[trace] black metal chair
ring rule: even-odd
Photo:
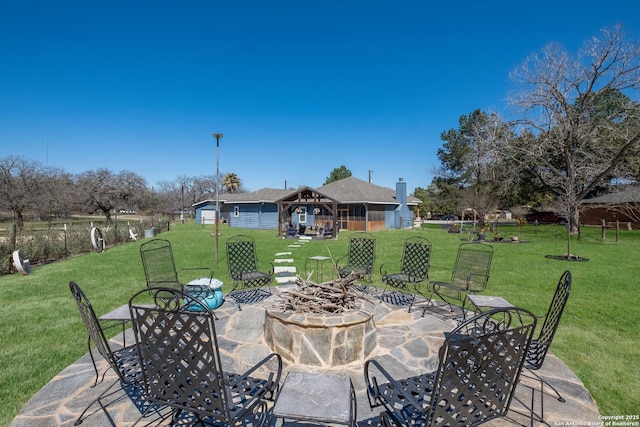
[[[449,282],[435,281],[430,281],[429,285],[431,289],[431,296],[436,295],[447,304],[452,312],[454,311],[453,306],[450,300],[453,299],[460,301],[463,312],[465,308],[466,296],[484,291],[487,285],[492,261],[493,251],[493,247],[487,244],[475,242],[461,244],[458,249],[455,265]],[[425,310],[431,306],[426,305]]]
[[[409,295],[409,307],[408,311],[410,312],[414,302],[416,293],[422,294],[420,288],[420,284],[428,279],[428,271],[430,264],[430,260],[432,244],[427,238],[416,236],[405,240],[403,248],[403,254],[400,262],[385,263],[380,266],[380,274],[385,287],[380,298],[384,300],[387,295],[387,289],[392,288],[396,291]]]
[[[147,285],[147,287],[170,287],[181,290],[184,288],[184,284],[179,280],[172,249],[171,244],[168,240],[160,239],[152,239],[140,245],[140,252]],[[208,267],[183,268],[184,271],[193,270],[197,270],[208,271],[208,278],[213,278],[213,270]]]
[[[271,290],[267,285],[267,290],[261,289],[271,282],[274,274],[274,268],[273,263],[259,261],[256,254],[255,240],[251,237],[246,235],[237,235],[228,239],[226,243],[227,251],[227,262],[230,275],[234,282],[234,286],[229,296],[235,299],[240,309],[240,302],[251,302],[261,300],[271,295]]]
[[[530,373],[540,384],[541,403],[540,420],[544,420],[544,387],[545,385],[553,391],[560,402],[565,402],[565,400],[555,388],[535,372],[541,368],[551,345],[556,332],[565,307],[571,292],[572,280],[572,276],[570,271],[565,271],[561,276],[559,280],[548,310],[546,314],[537,320],[544,319],[543,323],[538,335],[532,340],[527,354],[525,366],[526,369],[525,374]],[[532,392],[531,409],[534,412],[535,406],[534,407],[535,392]]]
[[[232,373],[224,369],[219,351],[213,313],[198,300],[178,290],[171,288],[153,288],[135,293],[129,302],[137,350],[141,362],[145,397],[152,403],[165,405],[173,409],[172,424],[195,424],[194,416],[200,424],[237,425],[250,420],[252,425],[261,426],[267,418],[267,408],[265,400],[271,400],[278,391],[282,369],[282,358],[273,352],[242,374]],[[152,307],[139,303],[148,300],[149,291],[156,305]],[[195,311],[191,310],[194,304],[201,307]]]
[[[350,235],[348,254],[340,258],[336,262],[336,268],[340,278],[345,278],[354,272],[359,274],[365,279],[371,280],[371,276],[375,260],[375,237],[365,232],[360,232]]]
[[[221,289],[222,283],[213,278],[213,269],[209,267],[194,267],[180,269],[184,271],[206,271],[208,276],[195,281],[187,286],[178,278],[178,271],[175,264],[171,243],[167,240],[161,239],[153,239],[143,243],[140,247],[140,252],[147,285],[148,288],[157,287],[169,287],[181,290],[185,290],[197,297],[208,302],[209,308],[215,308],[223,303],[223,298]]]
[[[117,374],[118,378],[85,408],[74,424],[79,425],[84,421],[83,417],[94,404],[98,403],[112,423],[115,425],[106,408],[108,404],[103,404],[102,399],[116,394],[119,390],[111,391],[114,386],[119,383],[122,390],[140,384],[142,379],[140,365],[135,345],[113,349],[104,334],[102,325],[99,321],[89,300],[81,289],[75,282],[72,281],[68,284],[88,333],[89,352],[96,375],[96,386],[100,377],[94,356],[91,350],[91,341],[102,357],[107,361],[110,368]]]
[[[536,318],[531,312],[517,307],[484,312],[461,324],[448,335],[439,351],[439,362],[436,371],[399,380],[392,377],[377,360],[371,359],[365,362],[364,372],[368,398],[371,408],[384,406],[380,417],[383,426],[463,426],[472,426],[507,415],[525,360],[530,341],[536,325]]]

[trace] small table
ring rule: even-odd
[[[323,261],[331,261],[331,257],[325,256],[312,256],[307,258],[305,262],[305,273],[308,277],[308,265],[309,261],[315,261],[316,263],[316,276],[318,279],[320,284],[322,282],[323,276],[323,272],[324,268],[320,269],[320,262]]]
[[[318,422],[322,423],[341,424],[356,427],[356,405],[355,394],[352,383],[349,377],[340,375],[317,373],[289,372],[279,393],[273,409],[273,417],[283,418],[283,423],[287,420]]]
[[[501,297],[497,296],[473,295],[468,295],[466,300],[470,301],[473,306],[480,311],[482,311],[482,308],[494,309],[499,308],[513,308],[514,306],[509,302]]]
[[[124,304],[109,312],[99,317],[98,319],[101,323],[104,322],[113,322],[113,325],[107,325],[105,329],[122,325],[123,345],[126,348],[125,329],[126,325],[132,320],[131,315],[128,304]],[[151,304],[145,306],[154,307],[156,306]]]

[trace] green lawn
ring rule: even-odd
[[[505,297],[513,303],[541,315],[545,313],[561,273],[568,268],[573,272],[573,290],[552,349],[582,380],[595,398],[602,415],[636,414],[640,405],[640,375],[636,367],[640,359],[637,299],[638,295],[640,232],[621,231],[619,243],[611,230],[604,241],[598,228],[583,229],[580,242],[573,236],[572,253],[589,258],[590,262],[570,262],[547,259],[544,255],[559,255],[566,251],[564,228],[558,226],[522,227],[501,226],[502,236],[518,235],[522,244],[496,243],[488,293]],[[80,285],[92,301],[99,315],[127,302],[133,293],[145,285],[139,250],[140,241],[112,248],[101,254],[92,253],[33,268],[29,276],[14,275],[1,277],[0,334],[0,425],[8,425],[30,397],[59,372],[86,352],[86,334],[69,291],[68,282],[73,279]],[[225,240],[233,234],[249,234],[255,238],[261,260],[272,261],[275,253],[285,251],[291,241],[278,238],[275,231],[253,231],[222,228],[219,240],[219,264],[214,266],[215,252],[214,226],[174,225],[171,230],[158,236],[171,240],[178,268],[212,266],[227,292],[232,284],[226,270]],[[381,285],[377,268],[381,263],[399,260],[404,239],[419,234],[431,240],[433,247],[431,279],[447,279],[455,260],[456,251],[463,235],[449,233],[437,226],[411,230],[392,230],[375,233],[377,257],[374,284]],[[312,241],[295,250],[294,258],[299,272],[303,271],[305,258],[314,255],[331,255],[335,259],[347,254],[349,232],[341,232],[338,240]],[[196,277],[183,275],[184,282]]]

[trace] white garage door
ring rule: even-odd
[[[215,222],[216,211],[214,210],[202,210],[201,212],[201,216],[202,224],[214,224]]]

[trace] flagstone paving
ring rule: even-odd
[[[456,325],[455,321],[439,312],[427,311],[424,317],[421,309],[408,314],[406,306],[400,306],[381,301],[378,290],[370,289],[366,297],[374,303],[374,317],[377,333],[377,345],[370,356],[379,359],[391,374],[399,378],[433,370],[437,365],[437,352],[444,340],[444,334]],[[95,373],[88,353],[73,364],[62,371],[32,397],[12,423],[10,427],[30,427],[71,426],[86,406],[117,378],[112,371],[106,371],[103,382],[94,387]],[[234,301],[228,300],[215,311],[220,320],[215,321],[223,363],[226,370],[242,372],[272,351],[264,340],[265,302],[243,305],[240,311]],[[550,354],[539,374],[555,386],[567,400],[563,404],[549,394],[544,396],[544,414],[547,425],[595,425],[600,422],[596,404],[580,380],[560,359]],[[290,366],[285,363],[283,379],[288,371],[316,372],[321,371],[349,375],[356,391],[358,426],[379,425],[380,408],[370,409],[366,395],[362,361],[356,361],[340,367],[320,369],[308,366]],[[96,403],[82,425],[97,427],[116,425],[126,427],[132,425],[141,415],[134,396],[118,392],[119,399],[107,407],[111,421]],[[511,423],[529,425],[530,420],[515,411],[529,413],[516,399],[508,416]],[[532,383],[524,378],[515,395],[523,402],[530,403]],[[278,297],[281,290],[292,285],[273,287],[273,294],[266,302]],[[509,425],[509,421],[502,419],[485,424],[489,426]],[[98,356],[98,363],[101,373],[107,368],[106,362]],[[134,342],[130,329],[125,334],[126,342]],[[121,344],[123,335],[114,338],[112,342]],[[275,256],[291,255],[288,253],[280,253]],[[545,425],[536,421],[533,425]],[[137,395],[137,404],[142,399]]]

